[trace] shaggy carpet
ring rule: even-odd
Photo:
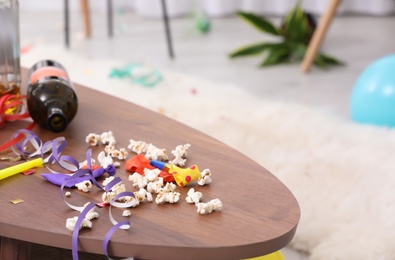
[[[274,174],[287,185],[299,201],[302,214],[300,224],[291,246],[296,249],[308,252],[310,259],[395,259],[395,159],[395,130],[355,124],[299,104],[275,102],[254,97],[235,86],[221,84],[171,71],[160,71],[163,77],[162,81],[151,87],[145,87],[127,78],[109,78],[112,69],[123,67],[129,61],[94,60],[75,55],[61,48],[36,46],[22,56],[22,65],[28,67],[40,59],[49,58],[57,60],[65,66],[72,80],[162,113],[210,135],[226,143],[254,159]]]

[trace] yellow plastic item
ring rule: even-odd
[[[38,158],[33,160],[18,164],[18,165],[13,166],[0,170],[0,180],[1,180],[19,173],[22,172],[26,171],[33,168],[39,167],[43,167],[43,162],[42,158]]]
[[[285,260],[284,256],[283,255],[280,251],[275,251],[277,252],[274,252],[270,254],[262,256],[252,258],[244,259],[247,260]]]

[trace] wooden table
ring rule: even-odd
[[[263,255],[276,251],[286,246],[294,236],[300,216],[300,210],[297,202],[292,193],[273,175],[257,163],[230,147],[200,132],[157,113],[119,99],[76,84],[75,88],[79,99],[79,110],[76,117],[65,132],[58,135],[37,127],[33,130],[44,142],[60,136],[66,137],[68,144],[64,153],[83,162],[88,147],[84,138],[90,133],[100,133],[112,130],[117,140],[117,148],[127,147],[130,139],[145,141],[170,151],[180,144],[190,143],[191,147],[188,151],[187,165],[197,164],[201,169],[210,168],[213,182],[209,185],[203,187],[193,184],[177,190],[182,193],[179,203],[175,204],[158,205],[154,202],[144,204],[132,209],[132,215],[128,218],[133,226],[128,230],[119,230],[114,233],[108,246],[109,255],[147,259],[240,259]],[[72,233],[65,226],[67,218],[78,216],[79,212],[70,209],[62,199],[59,187],[49,183],[39,175],[49,171],[41,167],[31,176],[16,175],[0,181],[0,236],[3,237],[0,255],[13,254],[18,247],[16,241],[26,241],[55,247],[71,249]],[[102,243],[105,235],[112,226],[108,213],[108,208],[95,208],[101,217],[93,221],[93,229],[81,229],[79,237],[79,251],[103,254]],[[186,192],[192,187],[202,192],[205,202],[218,197],[224,204],[224,210],[207,215],[197,214],[195,206],[185,202]],[[69,201],[82,207],[88,201],[97,202],[101,201],[102,191],[95,187],[88,193],[83,193],[73,189]],[[26,126],[27,122],[7,122],[0,130],[0,143],[6,142],[15,131]],[[124,181],[129,191],[136,190],[127,179],[129,173],[125,171],[123,162],[117,173]],[[113,209],[113,213],[118,222],[126,219],[121,216],[123,209]],[[103,149],[104,145],[92,149],[94,159]],[[25,202],[15,205],[9,202],[14,199],[23,199]],[[0,162],[0,169],[16,163]],[[25,251],[19,249],[21,257]]]

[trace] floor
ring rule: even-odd
[[[87,40],[84,36],[82,20],[79,11],[71,11],[71,34],[70,51],[89,57],[99,58],[101,57],[119,59],[129,62],[143,62],[159,68],[173,69],[179,71],[225,83],[235,84],[257,96],[273,99],[300,102],[312,105],[343,117],[349,118],[349,99],[354,83],[364,68],[380,57],[395,52],[393,33],[395,17],[371,17],[345,16],[337,17],[330,28],[323,46],[324,51],[344,61],[347,65],[324,71],[315,68],[308,74],[300,73],[299,64],[273,67],[262,69],[257,66],[263,58],[258,56],[231,60],[226,55],[241,45],[263,41],[273,41],[278,40],[258,32],[246,23],[234,17],[212,19],[211,31],[207,34],[201,34],[195,29],[192,17],[171,19],[171,27],[175,59],[169,59],[162,20],[140,18],[131,12],[115,11],[114,30],[114,38],[108,38],[107,33],[106,16],[104,12],[95,13],[92,17],[92,38]],[[52,13],[22,12],[20,16],[21,40],[22,46],[42,43],[64,45],[63,22],[63,14],[60,10]],[[275,23],[279,23],[279,18],[272,18]]]
[[[144,19],[130,12],[115,11],[114,32],[114,38],[107,37],[106,17],[104,12],[94,13],[92,17],[93,31],[91,39],[84,39],[82,20],[78,11],[73,11],[71,15],[71,34],[70,51],[92,58],[111,58],[124,60],[128,62],[141,62],[160,68],[170,69],[226,83],[234,84],[242,87],[253,95],[268,99],[292,101],[311,105],[345,119],[349,119],[349,99],[353,85],[363,69],[378,58],[395,52],[393,33],[395,17],[375,17],[341,16],[336,18],[329,30],[322,50],[346,62],[346,66],[323,71],[315,68],[308,74],[301,73],[298,65],[285,65],[262,69],[258,67],[262,57],[243,58],[232,60],[227,57],[228,53],[242,45],[262,41],[275,41],[275,39],[256,31],[246,23],[234,17],[217,18],[211,20],[212,30],[207,34],[202,34],[196,31],[192,17],[172,19],[171,24],[175,55],[175,59],[169,59],[162,20]],[[63,22],[63,14],[60,9],[58,12],[20,12],[21,46],[44,44],[64,45]],[[284,254],[288,260],[299,260],[307,258],[303,255],[285,249]],[[278,24],[281,19],[273,17],[272,20]]]

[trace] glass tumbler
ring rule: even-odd
[[[19,5],[18,0],[0,0],[0,97],[6,94],[19,94],[21,82],[20,57],[19,20]]]

